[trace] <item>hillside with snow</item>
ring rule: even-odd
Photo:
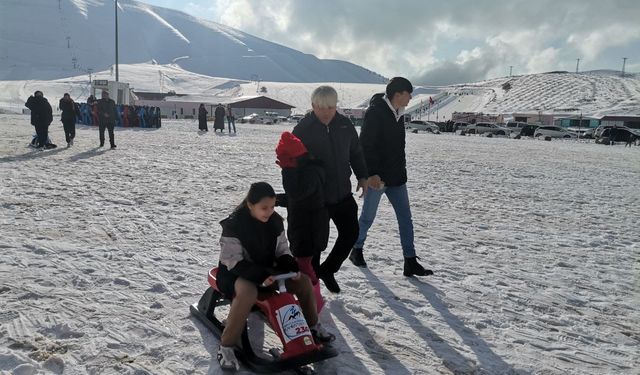
[[[120,0],[118,16],[119,34],[119,63],[132,64],[153,61],[163,64],[177,63],[186,70],[206,75],[242,79],[259,79],[265,81],[304,82],[383,82],[381,76],[364,68],[345,61],[321,59],[253,36],[235,29],[213,22],[193,17],[180,11],[149,5],[133,0]],[[96,72],[107,69],[115,62],[114,2],[110,0],[2,0],[0,6],[0,80],[17,80],[34,79],[49,80],[78,75],[89,70]]]
[[[621,76],[616,71],[596,71],[580,73],[545,73],[495,79],[474,83],[437,87],[427,87],[417,86],[407,109],[414,117],[441,121],[450,119],[453,112],[474,112],[497,113],[530,112],[556,113],[581,112],[585,115],[623,114],[640,115],[640,74]],[[242,80],[208,76],[187,71],[176,64],[137,63],[120,65],[120,80],[129,83],[134,90],[148,92],[174,92],[196,96],[199,100],[215,102],[216,97],[224,98],[257,95],[263,86],[266,90],[265,95],[295,106],[294,112],[303,113],[310,108],[310,94],[320,83],[297,83]],[[42,90],[47,98],[55,103],[67,91],[78,101],[85,101],[90,91],[89,76],[84,74],[55,80],[22,80],[0,81],[0,111],[20,113],[28,96],[36,90]],[[339,106],[346,108],[366,108],[370,97],[375,93],[384,91],[384,84],[325,82],[336,88],[339,96]],[[93,73],[93,79],[115,79],[111,69]],[[435,101],[429,110],[429,96]]]

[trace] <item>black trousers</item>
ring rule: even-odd
[[[66,142],[68,143],[73,139],[75,138],[75,120],[69,121],[65,120],[64,122],[63,120],[63,125],[65,136]]]
[[[338,236],[334,245],[331,251],[320,267],[324,272],[335,273],[339,270],[342,264],[347,258],[359,235],[358,212],[358,207],[356,202],[352,195],[349,195],[339,203],[328,206],[329,218],[334,224],[338,232]],[[312,260],[315,269],[319,261],[320,254],[316,254]]]
[[[112,146],[115,144],[114,139],[114,129],[115,123],[111,122],[107,122],[101,121],[99,125],[99,134],[100,144],[103,145],[105,140],[104,134],[105,130],[105,128],[108,129],[110,144]]]
[[[49,125],[41,124],[37,124],[39,125],[35,125],[35,129],[38,139],[38,147],[42,147],[47,143],[48,135],[48,129]]]

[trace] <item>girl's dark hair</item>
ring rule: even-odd
[[[386,95],[391,101],[396,93],[401,93],[405,91],[409,93],[413,93],[413,87],[410,81],[403,77],[393,77],[389,82],[386,87]]]
[[[255,204],[261,201],[264,197],[274,198],[276,197],[276,193],[271,185],[265,182],[255,182],[257,183],[252,183],[246,197],[244,199],[236,208],[233,212],[236,212],[246,207],[247,203]]]

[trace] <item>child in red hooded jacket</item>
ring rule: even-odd
[[[300,271],[309,276],[314,286],[318,284],[317,273],[319,269],[321,252],[327,247],[329,234],[329,224],[328,213],[324,200],[323,187],[325,179],[325,173],[322,163],[311,155],[300,140],[290,132],[283,132],[276,149],[277,163],[282,169],[283,186],[287,197],[287,219],[288,225],[287,234],[290,244],[290,248],[298,263]]]

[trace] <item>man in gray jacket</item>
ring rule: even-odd
[[[323,280],[328,290],[335,293],[340,293],[340,288],[334,276],[348,256],[350,251],[358,236],[358,221],[357,212],[358,208],[352,193],[351,179],[352,169],[358,180],[357,191],[361,189],[366,192],[368,174],[362,151],[360,147],[358,135],[350,120],[336,111],[338,97],[336,90],[329,86],[320,86],[313,91],[311,100],[313,111],[305,116],[294,128],[292,133],[302,141],[308,152],[321,162],[325,171],[324,196],[324,201],[329,213],[329,219],[332,220],[338,232],[338,236],[332,250],[320,266],[320,254],[313,257],[314,268],[319,270],[318,277]]]

